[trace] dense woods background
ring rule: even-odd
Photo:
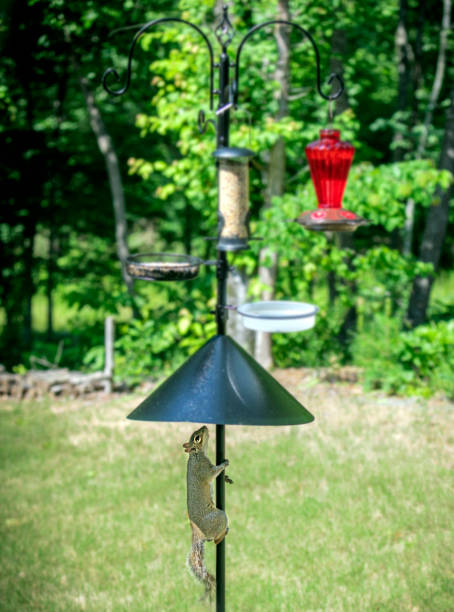
[[[216,46],[213,31],[222,5],[203,0],[145,3],[128,0],[111,2],[47,0],[8,0],[2,9],[0,30],[1,250],[0,364],[19,371],[48,363],[92,370],[103,366],[103,319],[110,313],[117,319],[116,376],[134,384],[146,376],[160,377],[215,332],[212,314],[215,277],[209,269],[189,284],[151,284],[131,281],[121,266],[129,252],[167,250],[212,257],[213,244],[203,239],[216,233],[216,191],[213,131],[198,134],[196,118],[200,108],[210,117],[206,50],[195,32],[181,25],[160,26],[141,38],[130,92],[120,99],[109,98],[100,85],[103,70],[114,65],[123,76],[129,42],[139,25],[160,15],[182,16],[201,26]],[[250,251],[230,257],[236,268],[230,288],[232,303],[260,297],[312,301],[322,307],[316,329],[302,334],[278,335],[241,339],[264,365],[310,366],[352,363],[365,368],[365,383],[392,391],[432,393],[435,389],[454,396],[454,327],[452,210],[454,158],[454,74],[451,0],[335,1],[279,0],[273,3],[234,1],[231,11],[237,34],[232,43],[234,49],[247,29],[264,20],[289,17],[311,32],[319,44],[323,76],[337,70],[345,76],[346,92],[335,104],[334,126],[357,147],[344,205],[373,222],[350,236],[319,236],[288,222],[316,204],[303,149],[328,122],[328,105],[316,94],[314,57],[311,45],[281,28],[255,34],[243,51],[239,109],[232,130],[232,145],[250,147],[258,153],[251,170],[252,231],[265,240],[252,243]]]

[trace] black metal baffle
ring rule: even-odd
[[[220,424],[225,425],[289,425],[309,423],[314,420],[313,416],[283,387],[243,349],[227,335],[217,335],[212,338],[194,354],[131,413],[127,417],[134,420],[153,421],[175,421]]]

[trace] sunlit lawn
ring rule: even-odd
[[[385,610],[454,611],[454,412],[452,404],[365,396],[356,389],[314,385],[303,393],[305,405],[317,416],[314,424],[290,428],[227,428],[229,474],[236,483],[228,488],[227,499],[231,530],[227,538],[227,609],[236,611]],[[185,559],[191,542],[185,507],[185,454],[181,446],[193,429],[192,424],[156,424],[125,421],[125,416],[139,401],[140,395],[106,399],[0,403],[0,610],[11,611],[180,611],[200,609],[200,588],[186,570]],[[214,570],[213,544],[208,544],[207,564]],[[209,450],[213,458],[214,439]]]

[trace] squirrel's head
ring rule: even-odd
[[[205,452],[208,442],[209,432],[207,427],[204,426],[192,433],[189,442],[184,443],[183,446],[186,453],[195,452]]]

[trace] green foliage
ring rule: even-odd
[[[344,207],[350,208],[376,225],[382,225],[389,233],[397,228],[402,228],[405,222],[405,202],[410,198],[425,208],[434,204],[435,193],[438,186],[445,190],[452,182],[452,176],[449,172],[436,169],[430,160],[417,160],[390,164],[384,164],[374,167],[369,164],[353,166],[345,196]]]
[[[173,300],[160,302],[156,296],[152,304],[143,309],[144,319],[131,319],[118,323],[116,327],[115,356],[115,372],[118,379],[131,385],[135,385],[147,379],[158,380],[169,374],[179,366],[184,359],[195,351],[217,331],[214,319],[207,311],[214,306],[213,300],[204,301],[202,291],[196,284],[189,292],[190,307],[181,308],[179,304],[183,296],[178,290]],[[104,357],[104,346],[100,344],[91,348],[87,353],[83,361],[85,366],[91,370],[102,370]]]
[[[162,151],[161,143],[144,144],[130,128],[137,110],[136,105],[145,95],[133,90],[121,112],[99,88],[102,70],[118,57],[113,47],[129,39],[130,32],[109,38],[109,32],[130,22],[135,23],[147,17],[142,7],[127,0],[105,7],[94,1],[66,4],[59,0],[21,0],[6,3],[0,8],[2,58],[0,66],[0,145],[8,154],[1,159],[2,189],[0,290],[2,333],[0,344],[0,361],[8,367],[28,360],[27,355],[35,350],[36,328],[29,314],[34,297],[47,291],[59,294],[64,283],[69,303],[78,303],[81,310],[88,304],[100,309],[100,314],[115,311],[128,301],[117,262],[111,197],[103,160],[90,127],[80,84],[82,76],[87,79],[115,145],[123,166],[131,150],[140,155],[143,149]],[[128,212],[132,222],[151,205],[139,181],[132,180],[126,187]],[[147,72],[147,67],[141,64],[135,70],[136,79]],[[159,10],[161,2],[155,2],[153,9]]]
[[[354,363],[364,368],[366,388],[380,388],[390,393],[430,395],[436,391],[444,393],[450,398],[454,398],[454,321],[442,321],[421,326],[411,331],[400,331],[397,320],[377,315],[372,323],[361,333],[357,335],[353,343]]]
[[[398,251],[385,246],[371,247],[364,255],[360,254],[353,259],[356,270],[356,280],[359,284],[358,295],[365,299],[369,308],[371,300],[377,304],[378,310],[384,307],[384,301],[389,300],[390,304],[388,315],[394,314],[403,317],[407,304],[412,282],[416,276],[423,276],[433,273],[433,266],[416,260],[415,258],[402,256]],[[370,309],[375,310],[374,305]]]
[[[187,309],[182,310],[178,319],[169,322],[169,315],[164,325],[161,318],[154,318],[144,321],[133,321],[120,327],[120,337],[115,344],[116,369],[121,379],[131,384],[137,384],[147,378],[158,380],[169,374],[179,366],[190,353],[197,349],[215,333],[215,323],[195,321]]]
[[[115,351],[116,369],[121,375],[122,379],[128,382],[137,383],[144,380],[145,376],[159,378],[166,374],[177,365],[180,354],[177,349],[178,331],[176,325],[168,322],[160,329],[160,319],[152,318],[144,321],[134,321],[128,324],[121,325],[119,329],[119,338],[115,343]]]
[[[342,345],[338,338],[345,314],[345,308],[329,309],[323,306],[317,316],[315,327],[309,331],[289,334],[273,334],[273,357],[277,367],[314,367],[345,364],[346,356],[346,347]]]
[[[59,286],[59,296],[70,307],[74,307],[81,310],[87,307],[97,311],[98,321],[102,321],[107,314],[117,313],[120,309],[131,305],[131,300],[125,291],[121,276],[121,267],[115,253],[115,243],[106,244],[105,239],[95,236],[70,236],[65,254],[58,258],[58,267],[63,277]]]
[[[263,237],[263,242],[252,242],[250,252],[235,255],[234,264],[246,271],[250,278],[249,295],[251,299],[260,299],[264,286],[257,278],[257,260],[263,244],[268,248],[261,265],[271,265],[271,253],[277,254],[279,263],[275,292],[276,299],[299,299],[316,302],[321,308],[316,328],[312,334],[278,335],[274,336],[274,357],[278,365],[317,365],[331,358],[343,363],[351,357],[350,336],[344,332],[345,318],[352,307],[358,310],[358,325],[363,328],[374,315],[385,308],[389,315],[403,317],[412,281],[415,276],[429,273],[433,270],[383,244],[375,244],[366,238],[356,251],[346,249],[342,244],[305,231],[292,221],[304,211],[316,207],[316,201],[304,155],[305,144],[317,138],[322,112],[309,95],[290,102],[289,115],[280,120],[272,118],[277,109],[274,93],[278,84],[273,81],[275,52],[274,41],[257,32],[252,46],[245,46],[241,65],[247,66],[248,78],[240,83],[240,110],[232,115],[232,145],[250,147],[259,154],[251,172],[252,235]],[[147,35],[141,42],[146,50],[159,43],[167,49],[167,54],[150,65],[154,93],[152,113],[140,113],[136,120],[142,136],[155,133],[163,137],[170,135],[177,146],[178,155],[156,160],[130,159],[130,172],[148,180],[155,176],[159,185],[154,196],[173,205],[166,210],[167,224],[184,203],[200,232],[214,233],[216,196],[214,167],[207,160],[211,147],[211,136],[196,134],[191,101],[207,89],[206,74],[201,68],[205,61],[205,50],[199,46],[196,35],[190,30],[172,26]],[[357,148],[357,161],[352,170],[345,196],[345,206],[365,217],[388,234],[403,226],[405,219],[405,202],[412,197],[422,208],[432,205],[437,187],[447,188],[451,179],[450,173],[438,171],[431,160],[373,164],[364,160],[380,157],[357,139],[361,126],[354,101],[360,92],[350,87],[351,108],[335,119],[335,125]],[[279,137],[285,139],[288,177],[285,195],[274,199],[269,208],[263,209],[264,174],[270,149]],[[301,53],[302,46],[296,44],[292,51],[292,82],[311,82],[312,58]],[[363,70],[368,61],[372,70],[376,70],[376,57],[359,52],[347,70]],[[330,304],[323,287],[331,274],[335,274],[336,306]],[[306,26],[312,26],[317,34],[321,12],[305,11]],[[186,1],[185,10],[199,24],[205,9],[199,12]],[[351,28],[353,15],[346,9],[340,18]],[[334,25],[324,10],[325,32]],[[376,17],[384,23],[393,12],[385,11]],[[273,58],[265,65],[258,66],[257,57]],[[262,19],[268,8],[257,7],[255,11]],[[378,77],[389,85],[389,76],[382,71]],[[322,52],[327,49],[326,40],[320,40]],[[377,121],[374,130],[385,126]],[[242,25],[240,9],[237,25]]]
[[[90,323],[89,318],[82,316],[74,320],[70,332],[56,332],[50,340],[45,333],[35,333],[34,341],[31,349],[21,352],[21,361],[13,366],[13,370],[22,373],[30,369],[46,369],[51,365],[55,367],[63,367],[75,370],[80,370],[87,354],[97,345],[102,349],[96,363],[92,365],[92,370],[99,370],[103,368],[104,360],[103,333],[103,322]]]
[[[101,368],[103,363],[102,324],[106,314],[114,314],[117,321],[116,359],[118,376],[136,384],[146,375],[155,378],[174,367],[213,332],[214,275],[210,273],[183,287],[136,283],[135,307],[143,319],[132,321],[131,299],[124,286],[117,258],[111,199],[102,159],[91,132],[80,87],[80,76],[86,76],[118,154],[123,171],[131,250],[189,252],[209,259],[214,250],[202,237],[216,235],[216,170],[211,154],[216,144],[211,125],[204,135],[197,132],[196,116],[200,107],[211,120],[217,116],[209,109],[207,51],[198,33],[182,24],[162,23],[139,40],[132,84],[125,98],[110,98],[98,87],[103,69],[114,64],[122,77],[132,31],[116,29],[171,13],[202,26],[219,54],[213,32],[216,20],[210,0],[155,1],[150,12],[130,0],[104,6],[93,0],[70,4],[57,0],[21,0],[4,8],[3,59],[0,68],[0,108],[5,111],[0,131],[0,143],[9,154],[2,161],[4,208],[0,221],[1,257],[0,361],[6,365],[29,367],[32,355],[53,361],[62,338],[65,342],[60,365],[75,367]],[[440,188],[446,189],[453,177],[436,169],[450,81],[445,78],[429,132],[425,159],[413,160],[435,72],[439,33],[439,11],[426,11],[423,30],[419,30],[416,4],[409,6],[409,45],[416,45],[419,34],[423,50],[413,71],[415,94],[404,109],[396,110],[399,72],[394,43],[399,16],[398,1],[319,1],[314,4],[291,0],[292,19],[310,32],[319,45],[323,92],[331,92],[324,78],[339,61],[347,84],[348,110],[334,117],[334,126],[357,147],[344,201],[345,206],[370,220],[372,226],[359,229],[351,241],[309,233],[291,220],[317,205],[303,149],[327,123],[328,105],[316,95],[313,48],[294,30],[291,35],[289,115],[277,120],[279,84],[274,77],[278,55],[272,27],[255,32],[242,51],[238,109],[232,112],[231,144],[256,150],[250,175],[251,230],[264,241],[251,243],[251,249],[230,259],[250,277],[249,298],[260,299],[264,286],[257,278],[259,255],[264,245],[263,265],[271,265],[271,252],[279,255],[275,298],[314,301],[321,309],[314,332],[275,336],[274,353],[277,365],[321,365],[332,359],[344,364],[353,358],[355,325],[345,325],[353,312],[361,339],[372,329],[377,313],[391,315],[399,337],[413,277],[436,272],[398,251],[408,199],[416,202],[415,254],[427,208],[436,203]],[[252,5],[237,2],[231,16],[237,33],[229,50],[234,52],[241,36],[257,23],[276,17],[276,5],[260,0]],[[264,209],[270,151],[279,138],[286,143],[286,193]],[[45,316],[29,317],[33,300],[52,293],[56,310],[78,314],[45,335]],[[429,313],[436,320],[453,318],[448,290],[432,303]],[[449,233],[440,268],[452,268],[452,240]],[[396,146],[405,151],[404,162],[393,163]],[[408,376],[408,363],[399,370]]]

